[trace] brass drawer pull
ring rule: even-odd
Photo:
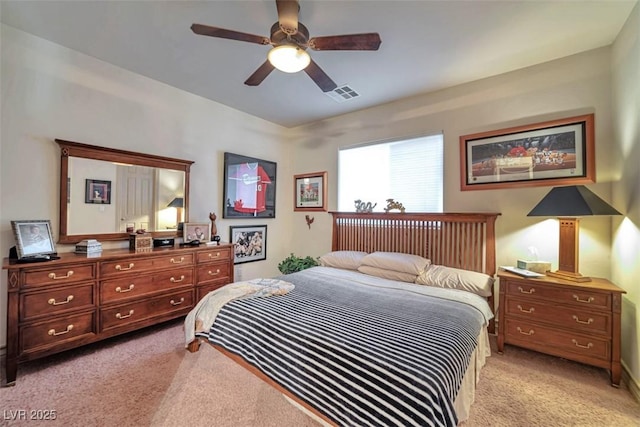
[[[132,308],[127,315],[123,315],[119,312],[114,316],[118,319],[124,319],[130,317],[134,314],[134,310]]]
[[[129,263],[128,267],[123,267],[119,264],[115,266],[115,269],[119,271],[123,271],[130,270],[134,267],[134,263]]]
[[[173,299],[170,301],[171,305],[176,306],[182,304],[184,301],[185,300],[184,297],[181,297],[179,302],[175,302]]]
[[[576,339],[572,339],[573,344],[577,347],[585,349],[590,349],[593,347],[593,343],[590,342],[586,345],[582,345],[578,343]]]
[[[593,323],[594,319],[592,318],[588,318],[588,320],[584,321],[579,319],[578,316],[574,315],[571,317],[578,323],[588,325],[592,323]]]
[[[69,270],[66,275],[62,276],[57,276],[56,273],[49,273],[48,277],[51,279],[55,280],[64,279],[71,277],[74,273],[74,271],[73,270]]]
[[[212,253],[209,253],[208,256],[210,258],[219,258],[220,256],[220,252],[216,252],[214,256]]]
[[[181,260],[177,261],[173,258],[170,259],[170,262],[175,264],[179,264],[183,262],[185,258],[184,257],[180,257],[180,259]]]
[[[518,288],[520,292],[520,293],[527,294],[531,294],[535,293],[535,288],[530,288],[530,290],[526,291],[520,286]]]
[[[519,327],[517,327],[517,331],[521,334],[529,336],[533,335],[535,333],[532,329],[527,332],[525,332]]]
[[[123,289],[119,286],[115,288],[115,292],[119,293],[123,293],[130,292],[134,289],[134,285],[132,282],[127,289]]]
[[[173,277],[170,278],[170,280],[172,283],[176,283],[181,282],[186,278],[184,277],[186,276],[182,275],[181,274],[180,279],[176,279]]]
[[[56,302],[55,298],[52,298],[48,300],[48,304],[55,306],[60,305],[67,304],[71,302],[74,298],[74,296],[73,295],[69,295],[64,301]]]
[[[73,328],[73,324],[71,324],[67,326],[66,330],[60,332],[56,332],[56,330],[55,329],[51,329],[48,331],[48,335],[53,336],[57,336],[69,333]]]
[[[213,273],[210,269],[208,272],[209,275],[215,275],[213,276],[220,274],[220,269],[218,269],[214,272]]]
[[[578,295],[574,294],[573,293],[573,298],[578,302],[586,303],[590,303],[594,301],[595,298],[590,296],[585,300],[581,299]]]
[[[529,309],[523,309],[521,305],[517,305],[517,309],[518,308],[520,312],[527,313],[533,313],[535,310],[534,306]]]

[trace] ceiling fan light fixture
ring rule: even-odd
[[[268,60],[278,70],[289,73],[295,73],[301,71],[309,65],[311,59],[308,53],[303,49],[298,46],[289,44],[282,44],[284,45],[277,46],[271,49],[268,54]]]

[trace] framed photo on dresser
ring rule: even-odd
[[[16,244],[16,250],[18,259],[30,258],[47,255],[56,254],[56,250],[51,228],[50,220],[16,220],[11,222]]]

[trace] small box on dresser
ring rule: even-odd
[[[619,386],[621,376],[620,353],[621,325],[621,295],[626,292],[606,279],[594,278],[588,282],[574,282],[547,276],[536,278],[526,278],[501,270],[498,274],[500,281],[497,346],[499,354],[503,352],[506,343],[579,362],[608,369],[610,373],[612,386]]]

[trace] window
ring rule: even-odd
[[[355,211],[354,200],[377,204],[373,211],[382,212],[387,204],[386,200],[390,198],[402,203],[407,212],[443,212],[443,134],[434,135],[343,149],[339,150],[338,181],[338,211]]]

